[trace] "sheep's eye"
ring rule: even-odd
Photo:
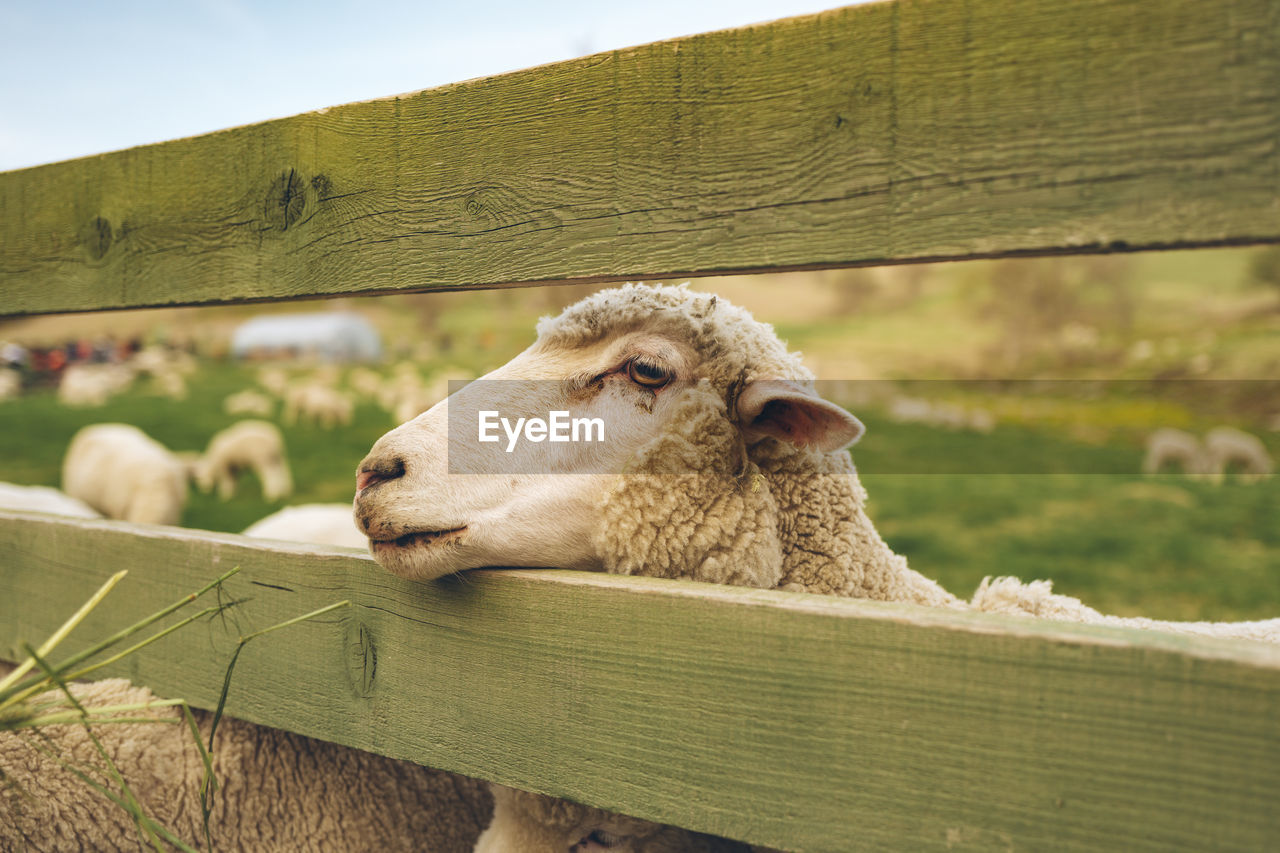
[[[631,380],[644,387],[654,389],[662,387],[669,383],[673,377],[666,368],[637,359],[628,363],[628,375]]]

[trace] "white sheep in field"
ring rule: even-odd
[[[451,387],[474,379],[474,373],[453,367],[437,371],[428,384],[406,385],[400,392],[400,396],[396,398],[391,412],[395,423],[404,423],[424,412],[449,395]]]
[[[902,396],[893,398],[889,404],[888,414],[891,420],[902,423],[921,423],[956,430],[971,430],[984,433],[990,433],[995,428],[995,419],[991,413],[981,408],[966,408],[956,404],[943,402],[933,403],[922,399]]]
[[[100,518],[101,514],[89,506],[84,501],[71,497],[56,488],[41,486],[27,486],[0,482],[0,507],[10,509],[25,510],[85,518]]]
[[[341,546],[366,549],[369,541],[355,524],[351,504],[306,504],[284,508],[259,520],[243,531],[243,535],[249,537]]]
[[[1230,427],[1221,426],[1210,430],[1205,436],[1204,445],[1207,462],[1206,471],[1216,481],[1221,481],[1231,466],[1238,466],[1238,475],[1241,482],[1252,483],[1272,476],[1274,464],[1262,441],[1255,436],[1241,430]]]
[[[291,425],[300,422],[313,422],[324,428],[332,428],[338,425],[350,424],[354,411],[354,404],[350,396],[327,385],[307,382],[289,387],[285,390],[283,416],[286,423]]]
[[[1167,623],[1105,616],[1043,583],[989,578],[967,603],[911,568],[885,544],[866,513],[866,495],[846,448],[864,431],[860,421],[812,391],[812,375],[769,328],[720,299],[680,288],[633,285],[596,294],[539,324],[537,341],[517,358],[378,440],[359,469],[355,515],[379,564],[400,577],[425,580],[484,565],[561,567],[702,581],[1221,636],[1280,641],[1280,619],[1248,623]],[[495,817],[476,850],[554,853],[604,848],[632,851],[696,849],[703,841],[689,833],[644,822],[618,823],[619,816],[545,796],[495,790]],[[448,439],[450,418],[493,409],[512,419],[565,410],[574,418],[601,417],[611,438],[589,450],[580,444],[529,443],[512,455],[501,444]]]
[[[116,423],[106,423],[85,427],[74,436],[65,455],[62,470],[62,487],[66,494],[81,501],[110,518],[143,523],[177,525],[187,498],[187,465],[172,452],[134,426]]]
[[[284,497],[292,492],[293,485],[281,431],[272,423],[260,420],[243,420],[215,434],[203,455],[190,466],[193,477],[200,491],[209,492],[216,487],[220,498],[227,501],[234,495],[239,475],[246,470],[254,472],[261,484],[264,499],[271,501]]]
[[[383,377],[377,372],[367,367],[358,367],[351,370],[347,378],[347,385],[358,395],[366,399],[376,399],[383,383]]]
[[[61,377],[58,389],[58,400],[64,405],[78,407],[97,407],[105,404],[109,398],[126,389],[133,382],[134,374],[130,368],[123,365],[107,364],[77,364],[66,368]]]
[[[0,368],[0,401],[6,400],[18,397],[21,393],[22,387],[22,380],[21,375],[17,370],[6,368]]]
[[[151,387],[153,393],[178,401],[185,400],[188,396],[188,386],[183,374],[173,369],[166,369],[152,374]]]
[[[285,369],[278,367],[262,367],[257,374],[258,384],[268,392],[278,397],[283,395],[290,382],[289,373]]]
[[[1209,462],[1205,448],[1198,438],[1189,432],[1172,428],[1162,428],[1155,431],[1148,436],[1142,470],[1144,474],[1154,475],[1169,467],[1180,467],[1185,474],[1195,476],[1203,475],[1209,472]]]
[[[195,359],[189,353],[162,346],[149,346],[135,354],[129,361],[131,368],[140,373],[155,375],[166,373],[175,373],[181,376],[188,376],[194,373],[197,367]]]
[[[251,389],[246,389],[226,396],[223,402],[223,411],[230,415],[253,415],[261,417],[271,417],[275,407],[274,401],[270,397]]]

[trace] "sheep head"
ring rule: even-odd
[[[616,814],[554,798],[494,785],[494,817],[490,826],[477,841],[475,853],[508,853],[515,850],[533,853],[695,853],[751,853],[752,848],[740,843]]]
[[[355,517],[379,563],[397,575],[424,580],[480,566],[543,566],[657,575],[765,587],[777,585],[783,572],[777,507],[755,458],[786,452],[820,456],[838,451],[859,438],[863,426],[851,415],[812,392],[811,375],[768,327],[719,298],[678,288],[630,285],[593,295],[539,325],[537,342],[516,358],[379,439],[358,470]],[[564,411],[567,421],[602,422],[603,441],[521,441],[509,428],[520,419],[545,418]],[[496,441],[480,442],[478,426],[485,411],[507,420]]]

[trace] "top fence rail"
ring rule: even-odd
[[[1280,237],[1280,9],[1274,0],[1140,2],[1032,0],[900,0],[627,49],[405,96],[352,104],[192,138],[0,174],[0,315],[393,292],[668,277],[1024,254],[1274,242]]]

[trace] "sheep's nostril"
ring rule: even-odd
[[[397,479],[405,475],[406,467],[403,458],[399,456],[366,464],[357,472],[356,489],[358,493],[371,486],[381,482]]]

